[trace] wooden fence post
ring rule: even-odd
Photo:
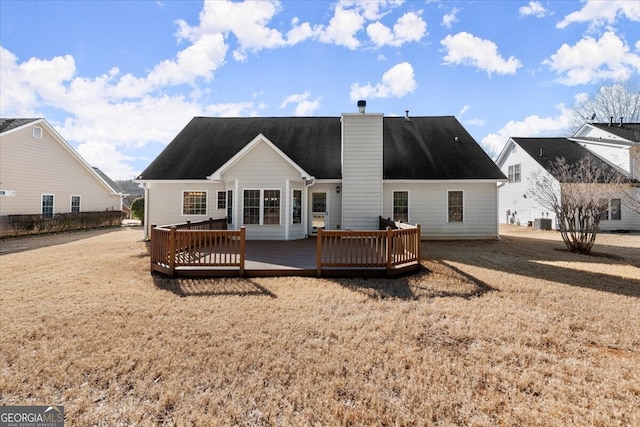
[[[421,262],[421,228],[420,224],[418,224],[416,225],[417,229],[417,259],[419,265]]]
[[[387,263],[386,267],[387,271],[387,275],[390,275],[392,270],[392,248],[393,232],[391,228],[392,227],[387,226],[386,230],[387,238]]]
[[[322,233],[323,229],[321,227],[317,229],[317,233],[316,240],[317,238],[316,253],[316,263],[317,269],[316,273],[317,277],[321,277],[322,273],[322,267],[321,269],[322,259]]]
[[[176,249],[176,227],[171,225],[169,236],[169,268],[170,276],[173,277],[175,273]]]
[[[154,271],[153,270],[154,261],[157,256],[155,252],[154,241],[154,229],[156,228],[156,224],[152,224],[151,227],[151,232],[149,236],[150,250],[151,253],[150,258],[150,271]]]
[[[243,277],[245,272],[245,261],[246,245],[245,240],[246,242],[246,230],[244,226],[243,225],[240,229],[240,259],[239,274],[242,278]]]

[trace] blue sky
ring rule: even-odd
[[[344,112],[355,112],[357,99],[367,99],[367,111],[395,115],[455,116],[490,154],[498,153],[510,136],[567,136],[572,110],[603,85],[637,80],[640,73],[640,0],[572,1],[418,1],[267,1],[249,2],[209,1],[56,1],[0,0],[0,117],[45,117],[88,162],[115,179],[130,179],[142,171],[194,116],[338,116]]]

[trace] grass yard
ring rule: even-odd
[[[296,425],[573,426],[640,426],[640,235],[606,234],[598,236],[593,257],[567,253],[557,233],[504,226],[501,241],[423,242],[423,272],[394,280],[288,278],[179,280],[149,274],[147,248],[140,229],[79,233],[44,247],[47,238],[35,237],[36,248],[11,252],[10,245],[27,249],[34,240],[0,241],[0,405],[65,405],[66,425]]]

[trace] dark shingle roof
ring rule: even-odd
[[[115,182],[107,175],[100,169],[96,167],[92,167],[93,170],[115,191],[113,192],[123,193],[125,193],[124,192],[119,185]]]
[[[640,123],[623,123],[621,127],[619,124],[614,123],[610,125],[609,123],[592,123],[593,126],[611,133],[619,137],[638,143],[640,143]]]
[[[203,179],[215,171],[257,136],[261,133],[302,168],[318,179],[341,179],[341,117],[287,117],[217,118],[195,117],[143,172],[137,179],[157,180]],[[413,117],[408,122],[402,117],[384,117],[383,122],[384,148],[384,179],[506,179],[503,174],[483,150],[454,117]]]
[[[576,164],[585,158],[589,158],[597,167],[603,167],[606,173],[614,172],[622,175],[627,179],[629,174],[611,164],[576,142],[566,138],[528,138],[514,137],[513,140],[544,168],[549,172],[553,171],[552,164],[558,159],[564,159],[569,165]]]
[[[0,118],[0,134],[19,127],[34,121],[40,120],[36,118]]]

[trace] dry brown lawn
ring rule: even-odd
[[[282,425],[589,426],[640,426],[640,235],[601,234],[590,257],[567,252],[556,233],[504,227],[502,240],[461,242],[424,242],[424,270],[418,274],[393,280],[357,280],[294,278],[175,280],[149,274],[147,248],[139,229],[78,233],[66,237],[34,238],[0,242],[0,405],[64,404],[67,425]],[[55,239],[53,246],[35,248]]]

